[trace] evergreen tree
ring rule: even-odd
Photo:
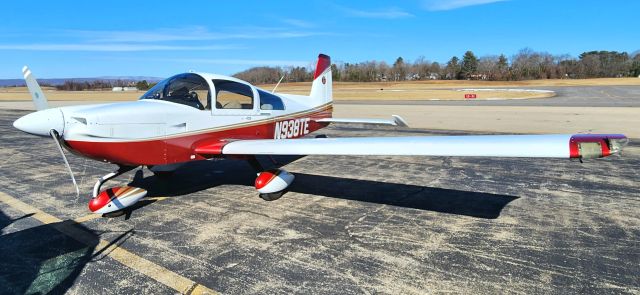
[[[498,58],[498,60],[497,65],[500,70],[504,70],[508,69],[508,61],[505,55],[503,54],[501,54]]]
[[[496,65],[497,69],[497,72],[494,78],[497,80],[505,80],[508,78],[508,74],[509,70],[508,61],[507,57],[503,54],[501,54],[498,58]]]
[[[458,76],[460,72],[459,58],[455,56],[453,56],[447,63],[447,65],[445,69],[446,75],[445,74],[445,79],[458,79]]]
[[[406,66],[404,61],[402,57],[398,57],[394,63],[392,68],[394,77],[392,78],[395,80],[405,80],[406,76]]]
[[[478,69],[478,59],[474,54],[472,51],[468,51],[464,54],[463,58],[461,70],[461,75],[463,78],[470,79],[472,78],[472,75],[476,74]]]
[[[138,81],[136,84],[136,88],[139,90],[145,90],[149,89],[149,85],[147,81],[145,80],[141,80],[143,81]]]
[[[333,81],[340,81],[341,78],[340,71],[337,66],[336,64],[331,64],[332,78]]]

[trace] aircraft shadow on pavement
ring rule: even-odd
[[[290,190],[301,193],[343,199],[423,210],[488,219],[496,219],[506,205],[519,197],[503,195],[447,189],[392,183],[314,175],[296,173],[296,178]]]
[[[519,197],[513,196],[411,185],[307,174],[303,173],[295,173],[296,178],[288,191],[313,195],[380,204],[488,219],[494,219],[498,217],[505,206]],[[178,196],[204,190],[221,185],[230,184],[253,186],[255,179],[255,172],[245,161],[229,160],[219,161],[201,161],[190,163],[178,170],[171,177],[137,177],[130,185],[148,189],[150,197],[159,196]],[[278,163],[270,166],[283,166],[301,157],[274,157]],[[132,209],[140,208],[152,203],[152,201]],[[264,164],[268,161],[260,160]]]
[[[97,236],[83,226],[72,221],[63,221],[63,222],[41,225],[6,234],[0,235],[0,293],[5,294],[62,294],[72,286],[84,267],[91,259],[92,254],[99,240]],[[74,227],[87,233],[89,244],[81,243],[55,229],[60,226],[69,227]],[[0,223],[4,227],[16,221],[11,219],[0,210]]]
[[[72,220],[66,220],[60,222],[40,225],[5,234],[0,234],[0,294],[64,294],[72,286],[87,264],[95,260],[96,256],[100,255],[104,250],[95,251],[100,239],[99,234]],[[12,219],[0,210],[0,230],[17,221],[29,217],[34,214],[26,215],[16,219]],[[119,237],[104,248],[109,248],[116,242],[123,239]],[[70,235],[62,232],[71,233],[75,238]]]

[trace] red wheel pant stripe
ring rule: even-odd
[[[256,180],[255,185],[256,189],[260,189],[266,186],[267,185],[280,174],[280,170],[275,170],[277,171],[267,171],[260,173],[260,174]],[[269,178],[266,181],[265,178]]]

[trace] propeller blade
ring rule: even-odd
[[[60,152],[68,170],[71,177],[71,179],[75,187],[77,195],[78,198],[79,196],[79,188],[76,181],[73,173],[69,163],[63,150],[60,137],[58,133],[55,129],[50,129],[50,134],[54,140]]]
[[[30,70],[27,66],[24,66],[22,70],[25,81],[28,89],[32,96],[33,101],[37,110],[43,110],[48,108],[48,102],[46,97],[40,86]]]

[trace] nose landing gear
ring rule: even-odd
[[[89,202],[88,206],[91,212],[98,214],[106,214],[121,210],[131,206],[148,194],[145,189],[128,186],[116,187],[110,188],[104,191],[100,192],[100,189],[103,183],[120,175],[136,168],[137,167],[125,166],[120,166],[118,170],[105,175],[98,180],[94,186],[92,199]]]

